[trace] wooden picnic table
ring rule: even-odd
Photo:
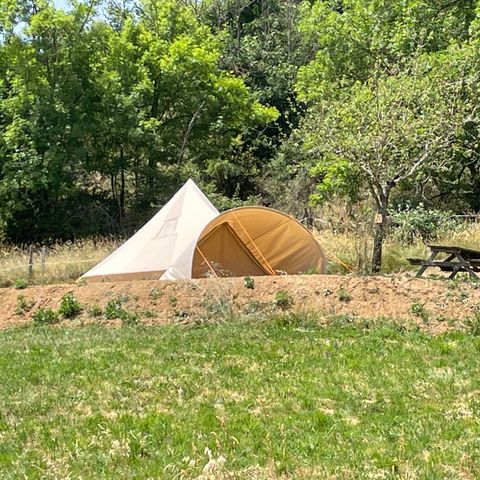
[[[412,258],[406,259],[413,265],[418,265],[421,267],[415,277],[421,277],[427,268],[431,267],[435,267],[439,268],[443,271],[451,272],[448,278],[452,279],[460,272],[467,272],[473,279],[480,280],[476,272],[480,272],[480,251],[454,246],[427,245],[431,249],[431,254],[428,260]],[[436,260],[437,254],[446,254],[447,258],[440,260]]]

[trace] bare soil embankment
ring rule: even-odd
[[[307,276],[255,277],[253,289],[245,288],[243,278],[207,279],[174,282],[148,281],[32,286],[22,290],[10,288],[0,289],[0,328],[30,323],[33,312],[40,308],[57,308],[61,298],[65,293],[72,292],[87,312],[89,307],[96,305],[103,309],[109,300],[122,298],[125,310],[138,313],[141,322],[148,324],[163,324],[173,322],[188,322],[229,311],[254,315],[262,312],[280,310],[275,305],[275,297],[278,291],[287,291],[294,301],[292,310],[315,311],[325,315],[350,315],[362,318],[374,318],[383,317],[416,322],[424,329],[434,332],[444,331],[460,323],[473,314],[480,303],[480,291],[475,284],[403,277],[372,277],[321,275]],[[18,295],[22,295],[32,306],[28,312],[18,313]],[[88,321],[88,313],[83,313],[82,320]]]

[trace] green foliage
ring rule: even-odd
[[[476,336],[480,336],[480,310],[476,307],[473,312],[473,315],[468,316],[465,320],[465,325],[467,330],[471,335]]]
[[[74,293],[69,292],[62,296],[59,307],[58,312],[63,318],[71,319],[79,315],[82,311],[82,307],[78,301],[73,294]]]
[[[94,317],[95,318],[100,317],[103,313],[103,309],[102,311],[101,307],[96,304],[92,305],[87,308],[87,313],[90,317]]]
[[[317,188],[310,198],[311,202],[315,205],[323,204],[333,196],[346,197],[353,203],[358,202],[362,195],[362,188],[361,172],[357,165],[352,162],[337,156],[330,156],[327,154],[313,167],[309,171],[310,175],[317,182]]]
[[[275,305],[283,310],[287,310],[293,306],[294,302],[293,296],[289,292],[284,290],[281,290],[276,292],[274,302]]]
[[[123,308],[122,300],[117,298],[108,301],[104,309],[104,315],[107,320],[116,319],[120,318],[124,315],[125,311]]]
[[[124,325],[133,325],[137,324],[139,319],[137,313],[128,312],[125,308],[124,310],[123,304],[129,299],[124,295],[120,295],[116,298],[108,301],[103,311],[105,319],[109,320],[120,319]]]
[[[345,0],[341,2],[327,2],[318,0],[303,4],[300,26],[300,30],[316,51],[315,59],[300,69],[297,86],[302,98],[316,101],[330,98],[336,96],[342,88],[350,87],[357,83],[365,82],[376,75],[376,71],[379,67],[382,73],[399,71],[410,58],[424,52],[431,53],[447,49],[453,41],[466,41],[469,37],[469,27],[475,16],[476,1],[472,0],[442,4],[435,0],[423,0],[403,2],[379,2],[375,0]]]
[[[338,293],[338,299],[343,302],[349,302],[352,300],[352,296],[348,293],[344,286],[341,286]]]
[[[424,305],[418,302],[415,302],[411,304],[410,309],[411,313],[420,318],[424,323],[428,323],[429,319],[429,313],[427,309],[426,309]]]
[[[244,277],[243,284],[246,289],[252,289],[252,291],[255,287],[255,283],[253,278],[249,276],[245,276],[247,277]]]
[[[163,296],[163,292],[158,289],[159,288],[153,287],[149,293],[149,300],[153,303],[155,304],[157,300]]]
[[[26,289],[28,286],[28,281],[20,278],[21,279],[16,279],[13,284],[13,288],[18,289]]]
[[[34,312],[32,317],[33,323],[38,326],[45,325],[55,324],[59,322],[59,314],[55,311],[50,308],[45,309],[41,308]]]
[[[22,315],[31,310],[35,304],[34,300],[28,301],[24,295],[18,295],[17,300],[16,314],[18,315]]]
[[[452,212],[428,209],[421,203],[416,208],[408,208],[389,211],[392,224],[394,237],[404,244],[413,244],[416,240],[420,239],[425,242],[436,240],[441,235],[458,228],[458,224],[452,216]]]
[[[221,68],[222,42],[196,19],[191,9],[178,0],[144,0],[136,6],[136,15],[127,10],[114,19],[99,14],[105,6],[98,2],[87,8],[81,3],[75,3],[67,12],[47,3],[39,4],[14,26],[8,42],[0,42],[0,123],[1,127],[0,150],[2,165],[0,176],[0,230],[11,238],[36,239],[55,237],[69,238],[78,232],[95,234],[123,225],[129,208],[142,212],[165,201],[187,176],[203,177],[214,182],[215,189],[225,192],[228,181],[244,164],[229,156],[234,170],[215,173],[214,165],[224,163],[224,156],[241,143],[243,136],[274,121],[278,114],[275,108],[260,103],[241,78]]]

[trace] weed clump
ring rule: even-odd
[[[476,336],[480,336],[480,310],[477,306],[474,310],[473,315],[466,318],[465,322],[465,326],[467,330],[471,335]]]
[[[209,294],[199,303],[205,310],[205,319],[211,320],[212,319],[219,319],[223,320],[227,318],[231,318],[233,315],[233,299],[225,296],[216,296]]]
[[[101,316],[103,312],[101,308],[96,304],[90,306],[87,310],[88,315],[92,317],[99,317]]]
[[[120,319],[124,324],[129,325],[138,324],[138,315],[134,313],[129,312],[123,308],[123,303],[129,299],[126,295],[122,295],[117,298],[110,300],[106,305],[104,311],[104,316],[107,320]]]
[[[247,277],[244,277],[244,281],[243,283],[245,288],[248,289],[252,289],[252,291],[255,287],[255,283],[253,278],[249,276],[245,276]]]
[[[338,297],[339,300],[343,302],[349,302],[352,300],[352,296],[348,293],[344,286],[341,286],[339,290]]]
[[[44,309],[40,307],[33,315],[33,324],[39,326],[44,325],[55,324],[59,322],[59,314],[55,311],[50,308]]]
[[[25,313],[30,311],[33,307],[35,303],[34,301],[28,301],[25,297],[24,295],[18,295],[17,300],[16,314],[18,315],[22,315]]]
[[[273,315],[266,317],[266,321],[280,327],[285,328],[306,328],[310,329],[319,327],[320,321],[319,317],[314,313],[305,313],[290,312]]]
[[[429,319],[429,314],[427,310],[424,305],[419,303],[420,302],[415,302],[411,304],[410,309],[411,313],[422,320],[424,323],[428,323]]]
[[[149,293],[149,298],[150,302],[155,304],[157,300],[163,296],[163,292],[162,292],[157,288],[155,287],[151,289],[151,290]]]
[[[61,299],[59,308],[58,313],[64,318],[72,319],[81,313],[82,307],[78,301],[73,294],[74,293],[69,292],[64,295]]]
[[[122,316],[125,311],[123,308],[121,299],[117,298],[109,301],[107,303],[104,310],[104,315],[107,320],[117,319],[122,317]]]
[[[294,301],[292,295],[288,292],[284,290],[279,290],[281,291],[276,292],[275,297],[274,304],[275,302],[276,307],[283,309],[281,310],[286,310],[292,307],[294,303]]]
[[[16,279],[13,284],[13,288],[18,289],[16,290],[25,289],[28,287],[28,282],[26,279],[20,278],[18,279]]]

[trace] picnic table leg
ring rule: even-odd
[[[419,270],[416,275],[416,278],[420,278],[428,267],[430,265],[423,265]],[[436,252],[432,252],[431,256],[429,257],[428,262],[433,262],[439,252],[435,251]]]
[[[468,263],[463,257],[460,253],[454,254],[462,265],[453,269],[451,276],[450,274],[449,279],[453,279],[459,271],[462,266],[465,270],[465,271],[469,273],[470,277],[476,280],[480,280],[478,276],[472,269],[468,264]]]
[[[452,271],[448,278],[453,280],[453,279],[456,275],[458,272],[460,267],[458,267],[454,266]]]

